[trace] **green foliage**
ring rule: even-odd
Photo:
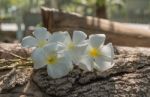
[[[61,3],[60,8],[63,10],[69,12],[75,12],[79,13],[83,15],[90,15],[94,14],[94,9],[97,2],[98,1],[100,0],[59,0],[61,1],[60,5]]]
[[[57,0],[53,1],[57,4],[58,4],[58,8],[61,10],[68,12],[74,12],[79,13],[83,15],[93,15],[95,14],[95,10],[97,6],[106,6],[108,11],[107,14],[108,12],[110,17],[111,15],[112,14],[118,12],[122,12],[120,13],[125,14],[125,11],[126,13],[124,2],[127,0]],[[9,13],[9,11],[8,10],[15,6],[15,8],[21,12],[26,13],[24,12],[31,11],[33,8],[33,10],[38,9],[39,12],[41,10],[39,10],[41,5],[43,5],[47,1],[50,3],[51,3],[51,0],[22,0],[0,0],[0,7],[2,11],[3,9],[5,13]],[[45,4],[46,5],[47,5],[51,7],[51,4]],[[0,17],[1,16],[3,15],[0,15]],[[1,13],[1,10],[0,12]]]
[[[125,2],[125,0],[107,0],[106,3],[107,8],[108,18],[109,18],[113,17],[111,15],[115,14],[119,14],[123,16],[126,16],[127,14]]]
[[[99,6],[105,6],[105,4],[106,0],[96,0],[96,5]]]
[[[42,27],[43,26],[42,22],[41,22],[37,24],[36,27]]]

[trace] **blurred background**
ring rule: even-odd
[[[136,25],[149,29],[150,15],[150,0],[0,0],[0,42],[9,42],[14,43],[12,42],[20,41],[24,35],[26,35],[33,31],[35,27],[40,26],[42,26],[41,10],[40,9],[41,6],[46,6],[46,7],[58,9],[59,11],[72,12],[78,13],[84,16],[92,16],[120,22],[127,23],[132,23],[130,24],[134,26]]]

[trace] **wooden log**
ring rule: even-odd
[[[97,17],[91,17],[89,16],[85,17],[75,14],[61,12],[47,8],[43,7],[41,8],[42,12],[43,24],[49,31],[54,32],[52,31],[66,30],[72,32],[70,31],[76,30],[80,30],[84,31],[88,34],[99,33],[103,33],[107,35],[107,42],[111,42],[116,45],[131,46],[139,46],[150,47],[150,30],[148,29],[140,28],[136,27],[132,27],[126,24],[121,23],[117,22],[110,21],[105,19],[95,18]]]
[[[37,70],[33,70],[33,68],[31,67],[15,68],[4,70],[0,69],[0,97],[55,97],[149,97],[150,95],[150,49],[148,48],[138,47],[134,48],[128,47],[121,47],[117,46],[116,48],[115,46],[115,56],[114,60],[115,64],[114,67],[104,72],[90,72],[86,73],[81,70],[75,67],[73,71],[72,71],[66,76],[62,78],[58,79],[52,79],[48,76],[45,68]],[[22,53],[23,53],[22,50],[28,54],[29,56],[30,52],[26,49],[14,49],[15,48],[20,48],[20,45],[12,44],[0,44],[1,52],[0,54],[6,54],[6,51],[2,51],[2,49],[9,49],[9,52],[12,52],[17,54]],[[0,68],[1,68],[5,65],[0,64]],[[21,55],[23,56],[21,57],[27,57],[25,56]]]

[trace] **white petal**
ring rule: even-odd
[[[78,63],[81,58],[85,53],[85,52],[87,45],[88,44],[84,44],[80,45],[74,46],[76,47],[71,50],[69,50],[70,56],[71,57],[73,62],[76,64],[78,64]]]
[[[36,38],[40,40],[44,40],[48,39],[50,34],[47,30],[48,29],[41,27],[43,28],[36,28],[34,32],[33,33],[33,34]]]
[[[47,71],[49,76],[53,78],[60,78],[67,75],[73,68],[72,62],[68,60],[64,57],[58,60],[60,61],[56,64],[48,64],[47,67]]]
[[[98,67],[96,68],[94,69],[97,69],[99,71],[104,71],[113,67],[113,65],[111,61],[108,61],[101,57],[102,58],[95,58],[95,63],[97,64],[94,64]]]
[[[92,71],[93,70],[92,66],[93,64],[92,60],[93,61],[90,57],[86,56],[82,57],[82,58],[79,62],[78,67],[86,71]]]
[[[44,50],[42,48],[38,48],[36,49],[32,52],[31,57],[34,63],[34,69],[38,69],[43,67],[47,64],[45,64],[45,59]]]
[[[66,39],[65,38],[67,32],[54,32],[48,40],[50,43],[53,42],[62,42]]]
[[[66,53],[63,53],[63,56],[59,57],[59,61],[60,65],[62,62],[64,64],[68,64],[67,68],[68,66],[68,69],[72,70],[73,69],[73,65],[71,59],[70,61],[69,55],[68,57]]]
[[[102,47],[101,51],[104,57],[109,59],[109,60],[113,61],[114,55],[114,51],[113,47],[111,43],[108,44]]]
[[[73,34],[73,42],[74,44],[78,44],[87,38],[87,36],[84,32],[80,31],[74,31]]]
[[[43,48],[46,55],[55,54],[59,51],[64,48],[61,44],[57,43],[52,43],[47,45]]]
[[[71,43],[69,42],[72,42],[70,35],[68,32],[65,32],[65,39],[64,44],[67,45]]]
[[[24,47],[35,47],[37,45],[37,41],[34,37],[30,36],[26,36],[28,37],[23,38],[23,41],[22,39],[21,45]]]
[[[89,41],[91,46],[97,48],[103,45],[105,40],[105,34],[93,34],[89,36]]]

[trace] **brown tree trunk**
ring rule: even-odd
[[[31,65],[33,64],[16,67],[13,67],[13,64],[7,64],[5,61],[5,65],[1,63],[4,62],[4,59],[12,59],[19,58],[14,56],[15,54],[23,57],[24,58],[28,57],[30,54],[30,50],[26,49],[22,49],[19,45],[15,44],[0,44],[0,59],[1,57],[0,64],[0,97],[149,97],[150,95],[150,49],[148,48],[143,48],[139,47],[135,48],[127,47],[115,47],[115,56],[114,60],[115,64],[114,67],[104,72],[90,72],[86,73],[75,67],[73,71],[72,71],[66,76],[62,78],[58,79],[51,79],[47,74],[45,68],[38,70],[33,70],[32,66]],[[22,64],[24,63],[19,63]]]
[[[96,5],[95,3],[96,7],[96,17],[101,18],[102,18],[106,19],[107,17],[106,11],[106,7],[105,0],[101,0],[104,2],[97,2],[100,0],[97,0]],[[104,4],[99,4],[99,3],[103,3]]]
[[[104,6],[100,6],[96,7],[96,17],[101,18],[105,18],[106,19],[107,18],[106,11],[106,7]]]

